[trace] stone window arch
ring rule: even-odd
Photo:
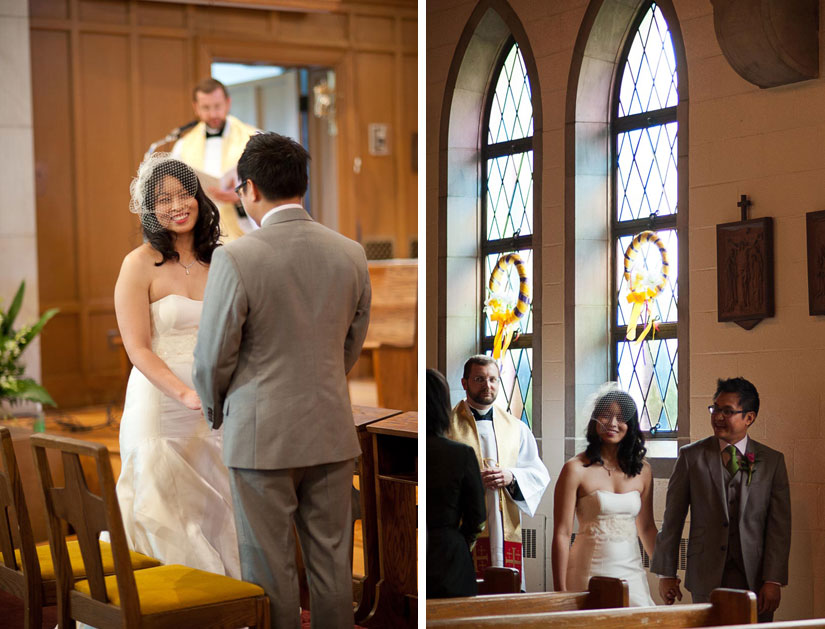
[[[439,293],[438,330],[439,347],[438,364],[450,383],[454,402],[464,396],[459,384],[465,358],[491,349],[493,332],[483,312],[486,282],[500,252],[529,250],[534,306],[524,330],[540,329],[540,245],[541,101],[535,61],[520,19],[504,0],[481,0],[471,15],[459,41],[448,76],[439,132],[439,226],[438,255]],[[509,351],[502,372],[506,401],[512,402],[513,390],[522,391],[523,409],[520,400],[512,410],[524,419],[540,416],[540,335],[525,334]],[[501,118],[504,103],[496,100],[496,87],[502,75],[514,71],[526,75],[533,119],[529,137],[520,132],[513,138],[490,130],[490,116]],[[520,171],[522,188],[530,187],[529,195],[523,188],[515,198],[510,190],[506,200],[489,198],[490,185],[500,187],[501,181]],[[516,226],[507,222],[508,210],[499,210],[516,202],[521,204]],[[535,177],[524,178],[525,171],[512,168],[516,160],[523,169],[531,166]],[[531,375],[525,379],[525,351],[529,347]],[[534,422],[533,433],[540,434],[540,422]],[[508,367],[512,376],[508,382],[505,372]],[[523,219],[529,214],[529,231]],[[493,217],[498,223],[491,229]]]
[[[567,311],[565,342],[570,358],[566,372],[573,381],[566,403],[565,453],[571,455],[581,449],[587,418],[576,416],[587,396],[606,380],[618,380],[637,397],[642,415],[656,414],[649,426],[658,424],[665,401],[647,406],[647,386],[659,386],[655,369],[642,374],[649,381],[640,386],[632,369],[628,370],[627,347],[622,345],[629,313],[621,303],[628,291],[621,278],[622,260],[618,255],[636,234],[648,228],[667,236],[673,268],[664,311],[661,329],[671,340],[663,341],[661,330],[655,342],[636,346],[636,359],[646,360],[645,350],[679,351],[665,385],[678,386],[678,397],[672,388],[665,416],[674,419],[658,434],[669,439],[649,441],[650,457],[668,459],[676,456],[678,441],[689,441],[688,301],[687,262],[688,240],[688,84],[684,50],[677,17],[671,0],[652,1],[593,0],[587,9],[577,41],[568,86],[566,134],[568,189],[565,196],[567,261],[576,261],[565,268]],[[675,64],[675,83],[652,97],[648,84],[640,98],[633,79],[651,35],[672,48],[662,61]],[[651,164],[655,171],[660,149],[663,162],[670,169],[649,200],[644,194],[651,183]],[[637,209],[628,210],[629,173],[634,166],[635,188],[641,182],[642,204],[638,189],[629,192]],[[642,135],[647,143],[647,156],[640,153]],[[666,474],[667,464],[655,465],[653,470]],[[660,28],[667,28],[667,37],[660,36]],[[627,148],[635,142],[636,152]]]

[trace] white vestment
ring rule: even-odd
[[[523,499],[515,500],[508,490],[504,492],[508,499],[516,504],[520,511],[532,517],[535,513],[550,479],[549,474],[539,455],[536,441],[528,426],[520,421],[520,441],[516,466],[507,468],[514,475]],[[498,490],[486,489],[487,519],[487,529],[489,534],[493,566],[504,566],[503,543],[504,539],[502,514],[499,509]],[[497,443],[492,421],[476,421],[482,457],[494,461],[499,460]],[[522,589],[525,590],[524,570],[522,569]]]

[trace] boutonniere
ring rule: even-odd
[[[748,477],[747,478],[747,485],[749,486],[758,461],[757,462],[755,453],[751,452],[746,452],[743,462],[747,470]]]

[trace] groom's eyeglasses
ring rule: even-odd
[[[235,187],[234,190],[235,194],[239,196],[241,190],[245,190],[246,185],[249,179],[245,179],[245,180]]]
[[[715,405],[708,406],[708,410],[711,415],[721,414],[725,419],[729,419],[733,416],[740,413],[746,413],[750,411],[744,409],[740,410],[736,410],[732,408],[728,407],[719,407]]]

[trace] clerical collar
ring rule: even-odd
[[[492,405],[483,415],[482,413],[471,406],[468,405],[476,421],[493,421],[493,409]]]
[[[225,124],[218,129],[213,129],[205,125],[206,138],[217,137],[221,137],[225,128]]]

